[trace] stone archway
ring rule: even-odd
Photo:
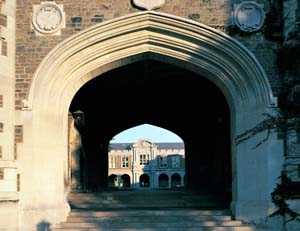
[[[123,174],[121,177],[122,184],[122,188],[130,188],[131,187],[131,183],[130,176],[127,174]]]
[[[142,174],[139,178],[139,187],[142,188],[147,188],[151,187],[150,182],[150,178],[148,174]]]
[[[161,174],[160,174],[158,178],[160,179],[158,179],[159,187],[162,188],[168,188],[169,186],[169,176],[167,174],[163,173]]]
[[[64,220],[68,213],[69,206],[66,200],[66,189],[65,184],[67,164],[67,118],[69,105],[76,92],[88,81],[108,71],[140,60],[151,59],[179,66],[205,77],[215,84],[224,94],[229,104],[231,117],[232,151],[233,199],[231,206],[236,219],[253,220],[264,217],[271,205],[270,194],[274,187],[281,168],[282,142],[274,135],[258,149],[252,150],[253,145],[262,137],[257,136],[239,146],[235,145],[234,140],[237,135],[257,124],[264,118],[262,113],[277,113],[272,107],[276,106],[268,80],[262,68],[253,55],[241,44],[227,35],[211,28],[193,21],[167,14],[149,11],[129,15],[111,20],[91,27],[67,39],[55,48],[48,54],[35,72],[28,99],[22,113],[24,124],[24,145],[20,147],[20,155],[24,156],[22,170],[23,184],[21,208],[24,211],[21,216],[21,221],[35,213],[37,219],[45,217],[54,224]],[[40,135],[42,131],[46,131],[44,136]],[[36,207],[32,209],[33,200]],[[256,179],[260,180],[259,187]]]
[[[108,180],[108,187],[111,188],[117,188],[118,186],[118,176],[114,174],[110,174],[112,175],[109,175]]]
[[[182,187],[181,182],[181,177],[178,173],[174,173],[173,175],[172,173],[171,180],[171,187],[173,188]]]

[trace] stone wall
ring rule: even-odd
[[[65,27],[60,30],[59,34],[42,36],[37,34],[32,25],[32,16],[34,5],[38,5],[44,1],[34,0],[17,0],[16,57],[16,74],[15,93],[16,97],[15,108],[20,110],[22,106],[22,99],[26,99],[32,78],[34,72],[45,55],[55,46],[70,36],[82,30],[95,24],[142,10],[134,6],[130,0],[84,0],[80,1],[66,0],[62,0],[50,1],[63,6],[63,10],[65,14]],[[166,0],[165,5],[161,7],[158,11],[176,15],[185,18],[197,21],[224,31],[232,24],[231,15],[233,4],[241,2],[237,0]],[[276,56],[274,50],[278,49],[278,43],[266,40],[261,32],[253,34],[248,34],[244,36],[232,35],[247,46],[257,57],[265,69],[269,78],[276,95],[280,87],[280,78],[275,64]],[[259,1],[265,4],[265,11],[270,11],[269,1]]]
[[[14,95],[15,71],[14,69],[15,59],[15,0],[0,0],[0,151],[0,167],[3,171],[3,176],[0,180],[0,210],[2,210],[2,206],[7,197],[7,193],[16,193],[16,173],[17,175],[16,164],[13,153],[14,147],[13,140],[15,119],[14,112]]]
[[[11,230],[16,230],[18,226],[18,205],[16,202],[18,201],[17,188],[17,164],[14,158],[13,152],[14,148],[13,140],[15,119],[14,112],[14,100],[15,71],[14,69],[15,59],[15,0],[0,0],[0,229]]]

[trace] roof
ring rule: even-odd
[[[153,144],[157,145],[157,149],[184,149],[184,143],[176,142],[168,142],[164,143],[155,143]],[[111,150],[130,150],[132,145],[135,143],[112,143],[110,144]]]
[[[170,142],[168,143],[154,143],[156,144],[158,149],[184,149],[185,147],[184,148],[184,143],[176,142]]]
[[[112,143],[110,144],[111,150],[130,150],[133,143]]]

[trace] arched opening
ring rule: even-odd
[[[254,55],[238,42],[227,35],[201,24],[175,16],[152,11],[144,11],[102,23],[74,35],[52,50],[43,60],[34,75],[27,102],[24,100],[24,110],[21,114],[27,137],[19,150],[21,156],[31,156],[24,159],[23,184],[31,186],[23,188],[23,193],[29,196],[24,199],[22,205],[26,212],[34,202],[41,219],[46,216],[51,223],[55,224],[65,219],[71,207],[66,203],[68,150],[67,142],[68,134],[67,113],[79,110],[70,105],[76,93],[93,79],[110,82],[112,78],[95,78],[120,67],[127,67],[139,61],[155,61],[181,68],[194,74],[195,85],[182,82],[172,89],[173,80],[191,79],[191,74],[179,76],[159,74],[166,80],[152,85],[151,92],[140,91],[135,94],[124,89],[121,82],[110,89],[110,94],[104,96],[96,89],[98,97],[86,103],[100,108],[102,126],[97,122],[99,111],[87,110],[93,108],[78,108],[86,113],[87,125],[91,128],[83,143],[90,138],[88,148],[89,155],[87,164],[92,168],[86,177],[106,175],[105,180],[97,178],[87,182],[87,187],[98,185],[107,185],[107,156],[109,140],[117,133],[127,128],[146,122],[167,128],[184,138],[186,152],[186,184],[191,186],[193,182],[202,182],[193,186],[202,187],[208,183],[211,189],[219,182],[224,192],[232,182],[232,196],[231,207],[236,218],[244,218],[254,220],[264,217],[270,207],[270,193],[277,183],[270,180],[277,178],[280,174],[282,142],[274,136],[255,150],[250,148],[262,137],[256,137],[240,145],[236,145],[235,137],[246,130],[261,122],[266,113],[276,113],[274,99],[267,77]],[[134,110],[136,105],[140,105],[135,99],[146,97],[143,108],[154,109],[148,94],[155,96],[164,89],[157,86],[164,86],[167,90],[173,89],[172,94],[166,94],[158,101],[163,105],[173,106],[165,113],[161,113],[163,106],[157,112],[152,118],[143,118],[138,110]],[[142,83],[155,66],[150,65],[149,68],[140,68],[137,73],[145,72],[138,78],[122,78],[123,72],[118,77],[126,84]],[[197,110],[188,111],[187,104],[178,96],[186,96],[179,91],[184,88],[189,91],[195,109],[212,113],[197,114]],[[210,80],[204,86],[212,86],[213,95],[220,95],[220,102],[200,92],[201,81]],[[232,171],[221,178],[224,167],[216,174],[202,174],[217,168],[222,161],[231,165]],[[116,100],[107,100],[119,90],[132,101],[123,104]],[[182,111],[191,113],[183,122],[177,117],[178,105]],[[229,149],[218,150],[218,143],[226,144]],[[111,123],[118,127],[112,132],[107,129]],[[45,182],[52,182],[45,188],[38,187]],[[201,126],[194,127],[193,122],[202,121]],[[35,186],[25,179],[31,179],[34,175]],[[194,136],[190,131],[197,129],[199,136]],[[193,166],[191,160],[198,162],[200,167]],[[124,110],[129,112],[128,116],[121,116]],[[109,113],[112,105],[114,118]],[[40,131],[47,131],[45,136],[40,135]],[[97,154],[106,152],[106,158],[102,155]],[[261,184],[257,188],[257,178]],[[204,148],[205,154],[200,158]],[[177,97],[177,103],[172,96]],[[186,124],[190,129],[185,129]]]
[[[109,176],[108,179],[108,187],[111,188],[117,188],[118,186],[118,176],[113,174]]]
[[[168,188],[169,186],[169,178],[167,174],[160,174],[159,177],[159,187],[162,188]]]
[[[149,188],[150,186],[150,179],[149,175],[145,174],[142,174],[139,179],[140,179],[139,181],[141,189],[142,188]]]
[[[131,186],[130,180],[130,176],[127,174],[125,174],[121,176],[121,188],[130,188]]]
[[[132,127],[121,132],[112,138],[111,142],[109,143],[113,144],[116,143],[120,145],[123,145],[120,143],[125,143],[132,144],[138,141],[139,140],[147,140],[151,142],[152,143],[183,143],[183,140],[176,134],[168,130],[161,127],[145,123],[137,126]]]
[[[139,189],[137,176],[144,173],[150,175],[150,189],[156,189],[162,187],[170,188],[169,181],[166,183],[159,182],[159,175],[162,174],[168,176],[170,171],[176,171],[185,174],[185,149],[183,140],[176,134],[166,129],[149,124],[143,124],[125,130],[113,137],[109,145],[109,150],[108,154],[109,162],[108,175],[115,174],[122,174],[126,171],[132,178],[132,189]],[[121,159],[122,162],[118,165],[116,159]],[[141,110],[139,106],[136,110]],[[125,111],[122,115],[126,115]]]
[[[87,190],[98,190],[105,189],[106,176],[112,173],[119,175],[125,170],[131,175],[132,158],[128,152],[133,148],[128,144],[124,144],[120,154],[120,166],[115,165],[117,159],[116,152],[112,152],[108,157],[109,142],[115,135],[129,127],[133,127],[138,124],[149,123],[168,129],[181,137],[185,145],[185,154],[183,158],[174,150],[167,159],[163,154],[156,153],[157,163],[160,169],[176,171],[184,167],[187,175],[186,189],[199,191],[203,193],[214,193],[218,192],[222,195],[226,195],[226,201],[231,201],[231,175],[230,116],[229,109],[226,99],[221,91],[210,81],[192,72],[176,66],[152,60],[144,60],[109,71],[95,78],[87,83],[78,91],[73,100],[70,108],[70,112],[80,110],[84,112],[85,126],[81,130],[83,147],[86,154],[85,164],[87,172],[85,182],[82,183]],[[151,167],[151,153],[136,153],[136,163],[146,171]],[[99,119],[98,107],[93,103],[96,98],[104,111]],[[142,102],[136,102],[136,97],[142,96]],[[151,187],[156,187],[151,175]],[[196,130],[197,134],[192,134],[190,130]],[[195,104],[200,110],[193,110]],[[183,89],[191,89],[187,92],[183,93]],[[107,121],[115,121],[108,124]],[[133,104],[133,108],[129,106]],[[103,182],[102,186],[99,182]]]
[[[180,175],[178,173],[174,173],[173,175],[172,173],[171,180],[171,187],[174,188],[179,188],[183,187],[182,183],[181,179],[182,180]]]

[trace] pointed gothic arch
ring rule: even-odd
[[[263,217],[271,206],[270,193],[273,189],[275,184],[272,179],[278,178],[281,162],[274,164],[274,158],[280,160],[282,143],[275,135],[256,150],[250,149],[261,137],[256,137],[243,144],[236,146],[234,142],[235,136],[260,122],[263,118],[263,113],[276,113],[272,107],[276,105],[267,77],[254,55],[245,48],[242,44],[223,33],[199,23],[172,15],[150,11],[145,11],[110,20],[96,25],[72,36],[64,41],[52,50],[44,59],[35,72],[29,94],[26,107],[23,111],[24,131],[24,144],[20,149],[21,155],[29,157],[24,163],[23,184],[32,186],[23,188],[23,192],[29,196],[23,198],[22,205],[24,210],[34,202],[41,217],[55,210],[55,216],[47,216],[52,223],[58,223],[66,217],[69,210],[64,182],[67,159],[67,117],[69,105],[76,92],[88,81],[112,69],[146,59],[151,59],[176,65],[196,73],[212,81],[224,94],[230,107],[231,118],[233,181],[233,194],[232,209],[235,217],[247,220],[254,220]],[[49,183],[41,189],[38,185],[44,185],[44,181]],[[258,177],[260,181],[260,187],[256,187]],[[46,131],[45,135],[41,136],[41,131]],[[32,180],[37,184],[31,185]]]

